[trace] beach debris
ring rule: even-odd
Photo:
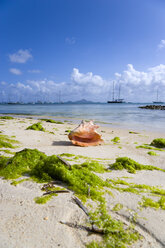
[[[88,210],[77,197],[72,197],[72,198],[78,206],[82,209],[89,219],[89,223],[90,222],[92,226],[91,227],[87,227],[81,226],[81,228],[82,228],[90,232],[98,233],[100,234],[104,234],[104,230],[97,227],[93,222],[93,221],[90,220],[90,215]],[[62,222],[60,223],[65,224],[71,227],[77,227],[74,224],[66,222],[67,223],[62,223]],[[78,226],[80,227],[80,225]]]
[[[60,181],[51,181],[51,182],[44,184],[42,188],[40,189],[45,191],[48,192],[49,195],[50,189],[52,189],[54,188],[56,184],[62,185],[64,184]],[[71,192],[66,189],[62,190],[63,189],[56,189],[57,192],[57,190],[59,191],[63,190],[62,191],[66,190],[67,192]],[[52,191],[52,190],[50,191],[54,193],[56,193]]]
[[[48,183],[43,185],[43,188],[42,186],[41,190],[45,190],[47,193],[48,189],[49,188],[53,188],[55,183],[54,182],[50,182]]]
[[[140,134],[137,132],[133,131],[129,131],[130,134]]]
[[[94,124],[93,121],[89,121],[89,122],[82,121],[79,125],[79,126],[74,129],[74,130],[70,132],[68,136],[72,143],[72,144],[83,147],[92,146],[100,145],[104,141],[101,139],[101,135],[96,132],[96,130],[99,126]]]
[[[104,234],[105,233],[103,229],[95,228],[91,227],[93,228],[86,226],[80,225],[69,222],[60,221],[61,224],[64,224],[72,228],[76,228],[81,230],[85,230],[89,232],[100,234]]]
[[[41,189],[41,190],[45,190],[46,191],[43,195],[43,196],[52,194],[65,193],[70,193],[70,191],[66,189],[62,188],[64,189],[61,188],[60,190],[59,186],[57,189],[55,186],[55,184],[59,184],[59,181],[54,181],[50,182],[46,184],[44,184],[42,188]],[[55,190],[50,190],[50,189],[54,189]]]
[[[46,192],[50,191],[47,189],[52,188],[57,184],[63,185],[61,184],[64,184],[60,181],[54,181],[44,184],[42,188],[41,189],[41,190],[45,190]]]
[[[89,215],[89,211],[88,210],[77,197],[74,197],[72,198],[75,202],[84,212],[88,217]]]
[[[70,163],[63,158],[61,156],[57,155],[58,159],[62,162],[70,169],[71,169],[71,167]]]

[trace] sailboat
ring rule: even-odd
[[[114,93],[114,81],[113,83],[113,88],[112,97],[112,101],[107,101],[107,103],[125,103],[124,99],[121,99],[120,97],[120,93],[121,87],[119,84],[119,97],[116,99],[115,100]]]
[[[158,88],[157,91],[157,100],[152,102],[155,104],[163,104],[165,102],[159,101],[158,92]]]

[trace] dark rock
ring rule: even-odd
[[[148,105],[144,106],[140,106],[139,108],[146,109],[159,110],[165,110],[165,106],[161,105]]]

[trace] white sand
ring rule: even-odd
[[[76,224],[81,224],[85,223],[86,217],[84,212],[73,202],[72,197],[73,193],[59,195],[43,205],[35,204],[34,198],[43,194],[41,190],[41,185],[30,181],[26,181],[16,186],[10,185],[11,181],[8,181],[0,179],[0,248],[35,248],[55,247],[70,248],[84,248],[85,244],[94,239],[102,239],[97,235],[90,235],[85,231],[70,227],[60,223],[60,221],[67,221]],[[68,139],[67,134],[64,130],[72,129],[76,126],[68,123],[62,124],[57,124],[42,122],[45,129],[49,131],[53,131],[55,135],[45,132],[26,130],[27,127],[33,123],[37,122],[37,120],[26,119],[22,118],[17,118],[13,120],[0,120],[0,131],[9,136],[16,136],[16,139],[21,142],[20,147],[13,150],[19,151],[25,148],[36,148],[48,155],[67,153],[89,156],[93,158],[108,158],[110,162],[114,162],[116,158],[126,156],[131,158],[140,163],[153,165],[165,169],[165,152],[159,151],[154,151],[160,156],[151,156],[146,153],[150,150],[142,149],[137,149],[136,146],[151,142],[155,138],[165,138],[165,134],[151,133],[143,131],[138,134],[130,134],[129,131],[138,131],[136,130],[122,130],[105,127],[101,127],[98,131],[102,134],[105,144],[93,147],[81,147],[73,146]],[[106,197],[110,214],[116,218],[122,220],[126,223],[132,214],[136,212],[138,216],[136,228],[144,237],[142,241],[139,241],[130,247],[134,247],[150,248],[165,247],[165,210],[155,210],[152,208],[148,208],[141,210],[138,207],[138,202],[141,201],[141,195],[138,195],[126,192],[124,194],[114,189],[113,193],[115,197],[107,196]],[[122,171],[114,171],[105,173],[100,175],[104,179],[109,178],[114,179],[125,176],[130,178],[123,178],[123,180],[134,183],[160,186],[165,189],[165,173],[158,171],[140,171],[135,174],[131,174],[124,170]],[[116,203],[122,203],[125,207],[117,213],[111,211]],[[116,136],[120,137],[120,144],[114,144],[110,140]]]

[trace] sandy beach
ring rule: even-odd
[[[15,186],[11,184],[13,180],[5,180],[1,177],[0,182],[0,247],[3,248],[46,248],[56,247],[67,248],[85,248],[87,244],[94,240],[98,241],[102,241],[102,236],[94,233],[90,235],[86,230],[69,226],[60,222],[67,222],[79,225],[86,225],[87,217],[83,210],[76,205],[73,199],[74,192],[71,191],[67,194],[58,194],[58,196],[53,196],[51,200],[44,204],[36,204],[33,198],[42,196],[43,192],[41,189],[43,184],[31,181],[25,181]],[[17,117],[11,120],[0,119],[0,128],[1,134],[13,137],[20,142],[17,148],[8,149],[13,152],[19,152],[25,148],[36,149],[48,155],[58,155],[64,153],[86,156],[103,162],[107,166],[115,162],[116,158],[121,157],[128,157],[144,165],[151,165],[165,170],[165,151],[153,150],[158,155],[152,156],[147,153],[152,150],[136,147],[138,146],[151,143],[154,138],[165,138],[165,134],[160,133],[134,130],[120,129],[112,127],[101,126],[98,130],[104,140],[104,144],[98,146],[86,147],[80,147],[72,145],[68,138],[68,132],[65,130],[72,130],[77,126],[68,120],[62,124],[49,123],[42,120],[42,125],[48,132],[30,130],[26,130],[27,127],[39,121],[35,119]],[[143,196],[150,198],[158,202],[158,197],[146,191],[139,194],[111,189],[113,197],[107,194],[105,196],[109,213],[116,219],[122,221],[127,227],[131,219],[136,217],[135,229],[144,237],[128,247],[137,248],[157,248],[165,247],[165,210],[151,207],[140,207],[139,202],[141,202]],[[165,172],[157,170],[142,170],[138,171],[134,174],[130,173],[126,170],[113,170],[103,173],[97,173],[101,179],[124,180],[130,184],[155,186],[165,190]],[[115,212],[113,209],[118,204],[124,206]],[[14,156],[5,153],[1,147],[0,155],[9,156]],[[113,142],[114,137],[119,137],[120,139],[118,143]],[[77,163],[73,161],[68,161],[72,164]],[[119,187],[126,187],[120,184]]]

